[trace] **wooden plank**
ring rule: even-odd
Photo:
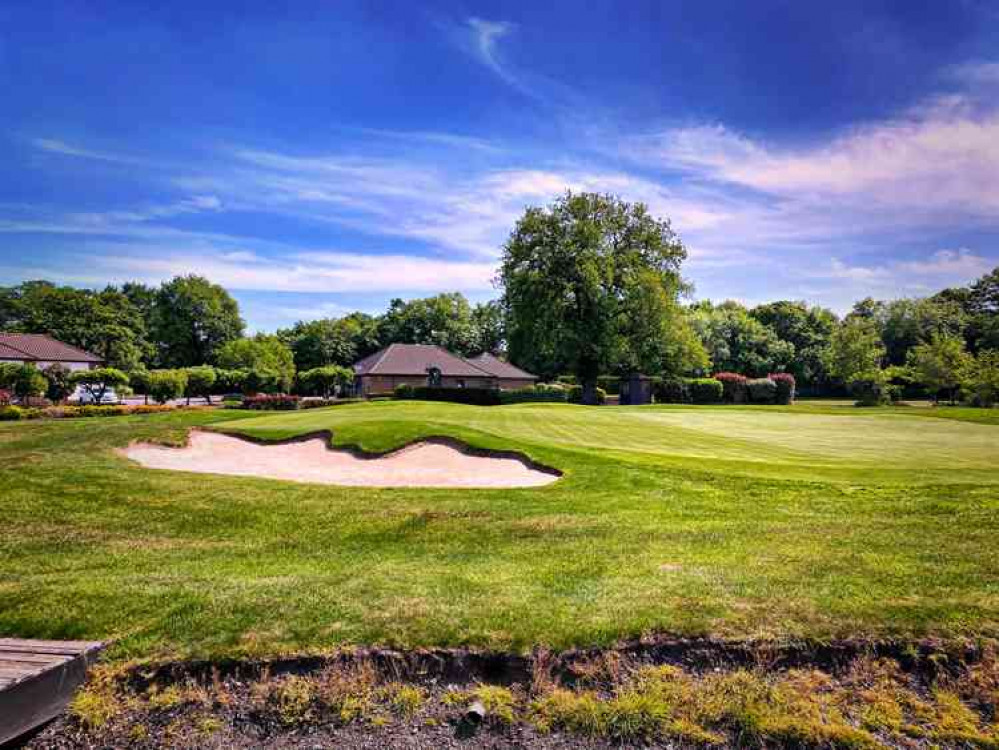
[[[12,639],[0,639],[0,747],[57,716],[69,702],[77,688],[84,682],[87,669],[95,660],[103,644],[86,641],[59,642]]]
[[[30,653],[8,652],[6,653],[0,653],[0,665],[8,663],[18,663],[48,665],[56,665],[74,657],[61,655]]]
[[[47,647],[58,648],[72,652],[78,652],[89,648],[102,646],[104,642],[94,641],[70,640],[19,639],[15,638],[0,638],[0,646],[9,645],[17,645],[28,648],[32,650],[39,647]]]
[[[85,646],[73,647],[72,648],[44,643],[29,647],[25,647],[25,641],[21,641],[16,644],[8,644],[0,643],[0,655],[7,653],[21,653],[26,652],[57,655],[63,655],[71,658],[81,653],[101,647],[101,643],[85,642]]]

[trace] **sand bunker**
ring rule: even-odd
[[[356,486],[397,487],[526,487],[546,485],[558,479],[557,473],[532,468],[526,460],[509,457],[469,455],[449,445],[436,442],[418,443],[382,457],[362,457],[347,451],[329,449],[326,438],[318,437],[301,441],[264,445],[218,433],[193,431],[187,447],[175,448],[143,443],[133,445],[123,451],[125,456],[149,468],[216,474],[265,477],[299,482]]]

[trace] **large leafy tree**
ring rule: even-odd
[[[652,217],[642,203],[631,204],[609,195],[568,192],[546,208],[529,207],[505,243],[499,278],[507,320],[507,333],[511,360],[548,377],[563,371],[574,373],[583,385],[583,402],[596,403],[596,377],[620,368],[624,352],[630,366],[655,374],[666,367],[660,347],[645,345],[650,330],[667,337],[671,332],[668,316],[680,314],[676,306],[664,303],[664,298],[675,301],[683,286],[679,271],[687,251],[668,221]],[[637,325],[630,317],[637,313],[651,317]]]
[[[861,380],[883,382],[883,374],[881,368],[885,352],[876,324],[872,317],[850,314],[833,332],[827,354],[827,366],[829,374],[847,384]]]
[[[17,286],[0,289],[0,329],[14,332],[47,334],[63,342],[92,352],[103,358],[111,366],[124,369],[135,368],[150,352],[146,327],[141,313],[127,297],[113,287],[98,291],[56,285],[46,281],[28,281]]]
[[[938,398],[941,392],[946,392],[949,396],[952,404],[955,400],[958,389],[970,363],[963,339],[957,336],[935,335],[926,343],[920,344],[908,352],[908,366],[913,380],[923,385]]]
[[[816,385],[824,383],[829,379],[825,364],[830,337],[838,321],[833,311],[817,306],[809,306],[805,302],[784,300],[760,305],[750,311],[751,316],[771,329],[780,340],[794,344],[794,357],[788,367],[799,385]]]
[[[158,364],[168,367],[189,367],[213,362],[219,352],[227,343],[241,338],[245,325],[236,302],[224,288],[196,275],[175,278],[163,284],[157,292],[152,317],[152,337],[157,349]]]
[[[339,319],[323,319],[305,322],[300,321],[288,329],[280,330],[277,335],[291,347],[297,369],[303,371],[334,365],[346,366],[379,349],[378,320],[364,313],[356,312]]]
[[[500,354],[506,350],[506,328],[504,312],[502,306],[498,300],[477,304],[472,311],[472,318],[478,334],[477,348],[482,352],[488,352],[494,354]]]
[[[693,325],[709,354],[716,372],[733,372],[752,377],[763,377],[773,372],[784,371],[794,361],[795,347],[791,342],[781,340],[773,330],[750,315],[745,307],[735,301],[728,301],[715,306],[708,302],[699,303],[693,307]]]
[[[396,343],[435,344],[463,355],[475,354],[480,350],[479,332],[471,305],[460,292],[438,294],[432,297],[411,300],[393,299],[387,311],[379,322],[379,338],[383,344]]]
[[[259,334],[251,338],[237,339],[224,344],[217,353],[216,361],[220,367],[232,370],[245,370],[257,377],[263,377],[266,382],[273,383],[277,389],[286,392],[290,390],[295,374],[294,358],[290,347],[278,337]]]

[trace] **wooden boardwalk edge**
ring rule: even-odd
[[[8,639],[0,639],[0,748],[59,715],[67,706],[76,690],[85,680],[88,668],[94,663],[104,646],[102,642],[68,641],[39,641]]]

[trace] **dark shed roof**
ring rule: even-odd
[[[443,376],[454,377],[494,377],[492,374],[470,362],[459,357],[436,345],[406,344],[393,344],[355,363],[354,372],[360,376],[371,375],[424,376],[431,367],[437,367]]]
[[[530,379],[537,380],[538,377],[515,366],[488,353],[484,353],[468,360],[473,364],[497,377],[512,379]]]

